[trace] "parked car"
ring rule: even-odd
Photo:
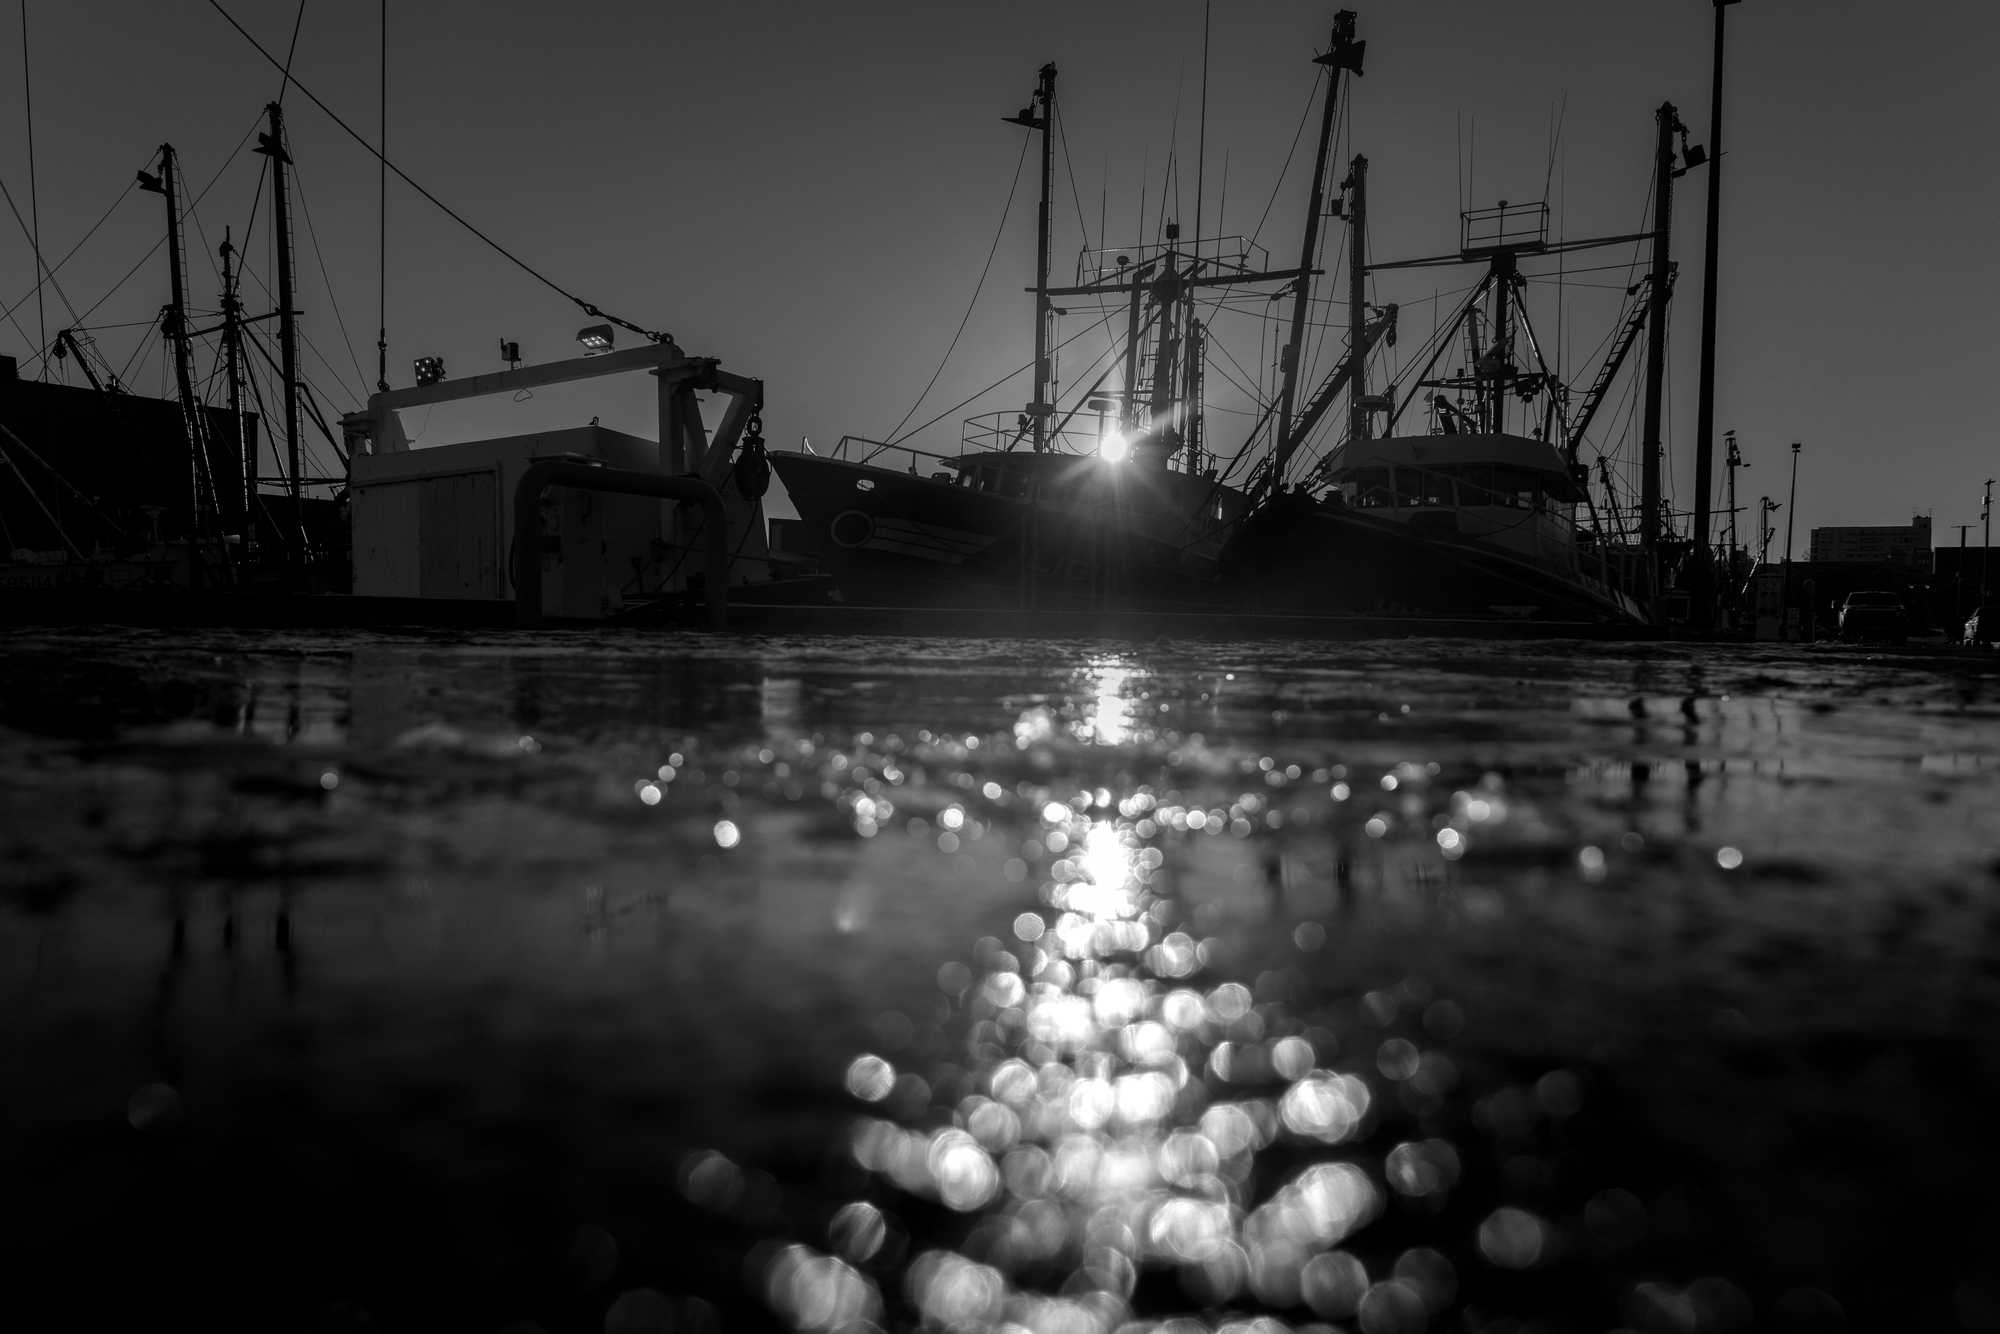
[[[1963,643],[1968,646],[1991,645],[2000,640],[2000,604],[1984,604],[1975,609],[1965,622],[1963,629]]]
[[[1840,609],[1838,620],[1838,635],[1844,641],[1877,640],[1895,643],[1902,643],[1908,635],[1908,618],[1901,594],[1891,591],[1855,591],[1848,595]]]

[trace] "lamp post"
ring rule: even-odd
[[[1955,567],[1953,613],[1954,624],[1965,617],[1962,594],[1965,570],[1966,538],[1967,530],[1974,525],[1968,523],[1952,525],[1960,532],[1959,556]]]
[[[1788,622],[1791,609],[1791,575],[1794,519],[1796,511],[1796,481],[1798,462],[1803,442],[1794,441],[1791,445],[1792,461],[1790,484],[1787,506],[1787,528],[1784,567],[1784,591],[1783,616]]]
[[[1981,570],[1979,605],[1983,607],[1986,603],[1987,595],[1987,572],[1990,559],[1992,491],[1996,479],[1988,478],[1984,484],[1984,501],[1982,511],[1982,520],[1984,525]]]

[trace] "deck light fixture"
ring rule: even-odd
[[[1099,451],[1100,457],[1110,463],[1119,463],[1124,461],[1130,456],[1130,443],[1124,434],[1114,430],[1101,437]]]
[[[445,363],[441,357],[427,357],[414,358],[413,367],[414,378],[418,387],[428,387],[445,379]]]
[[[613,346],[614,335],[612,327],[608,323],[585,327],[577,332],[576,339],[585,350],[586,356],[610,351]]]

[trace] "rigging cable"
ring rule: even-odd
[[[898,437],[884,443],[892,447],[933,425],[1031,369],[1031,364],[1023,364],[943,412]],[[1108,312],[1104,318],[1086,327],[1055,345],[1050,351],[1057,351],[1105,326],[1113,316]]]
[[[672,343],[671,335],[646,329],[607,312],[575,295],[514,254],[431,193],[381,153],[300,81],[292,78],[291,83],[339,128],[403,182],[502,257],[544,286],[577,306],[592,318],[603,319],[657,343]],[[219,0],[209,0],[209,5],[261,55],[275,67],[278,61],[224,9]]]
[[[39,275],[46,272],[39,243],[38,193],[33,126],[31,75],[27,7],[27,0],[20,0],[20,22],[22,37],[23,86],[26,106],[26,133],[30,181],[31,213],[33,220],[31,243]],[[47,343],[45,311],[39,281],[36,293],[38,320],[38,343],[44,347]],[[44,355],[41,376],[46,377],[47,359]],[[10,195],[8,204],[13,207]]]
[[[1062,146],[1066,169],[1083,237],[1084,248],[1087,252],[1092,249],[1087,222],[1084,216],[1074,173],[1074,162],[1066,139],[1066,127],[1061,114],[1061,102],[1056,101],[1054,118],[1059,141]],[[1105,244],[1100,232],[1099,245]]]
[[[1005,226],[1017,188],[1030,137],[1025,135],[1021,137],[1021,146],[1013,179],[1001,219],[967,309],[933,374],[918,398],[900,421],[885,436],[892,441],[897,437],[897,433],[921,405],[941,374],[970,319],[1003,235]]]
[[[29,220],[23,219],[10,191],[5,188],[4,181],[0,181],[0,197],[4,199],[33,250],[38,270],[46,274],[46,270],[42,262],[38,239],[38,224],[31,225]],[[49,276],[44,279],[47,285],[54,288],[73,318],[76,319],[75,309],[53,277]],[[36,291],[38,318],[42,319],[41,334],[46,343],[45,316],[42,309],[41,289],[43,284],[38,283]]]
[[[109,290],[78,317],[79,322],[84,321],[107,301],[166,244],[166,238],[163,234]],[[225,159],[223,163],[202,190],[186,207],[193,210],[220,179],[229,164],[256,131],[257,123],[253,123],[251,129]],[[49,350],[45,346],[40,353],[45,365]]]
[[[362,389],[361,398],[366,398],[366,380],[339,309],[337,299],[324,263],[323,252],[319,246],[303,191],[302,177],[295,165],[292,182],[299,204],[300,212],[306,223],[308,234],[335,319]]]
[[[53,266],[49,268],[45,277],[38,280],[36,289],[24,295],[6,309],[3,317],[9,317],[25,302],[35,296],[43,282],[50,281],[98,230],[137,185],[137,180],[135,175],[128,182],[124,189],[112,204],[75,245]]]
[[[379,95],[378,212],[378,392],[387,392],[390,386],[387,379],[386,298],[386,121],[387,0],[382,0],[380,27]]]

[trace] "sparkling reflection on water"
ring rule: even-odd
[[[1554,644],[1104,645],[605,637],[167,639],[127,633],[14,638],[0,708],[7,1178],[18,1186],[5,1246],[82,1317],[197,1310],[335,1327],[940,1329],[1049,1331],[1987,1328],[2000,1323],[2000,1217],[1985,1201],[2000,1158],[1981,1131],[2000,1079],[1990,1035],[2000,993],[2000,676],[1989,659]]]

